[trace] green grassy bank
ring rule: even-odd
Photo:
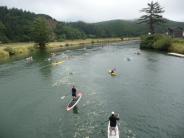
[[[46,50],[49,52],[53,52],[65,50],[69,49],[73,49],[82,47],[90,45],[95,45],[95,44],[99,45],[107,43],[120,42],[124,42],[132,40],[137,40],[140,38],[135,38],[135,37],[133,38],[123,38],[125,39],[119,38],[110,38],[94,39],[76,40],[68,40],[61,42],[51,42],[46,45]],[[38,45],[37,45],[34,43],[8,43],[6,44],[0,44],[0,58],[1,62],[2,60],[4,61],[11,58],[16,57],[25,57],[31,55],[37,51],[39,50]]]
[[[174,39],[171,46],[170,46],[168,50],[172,52],[183,54],[184,54],[184,39]]]
[[[160,51],[172,52],[177,53],[184,54],[184,39],[180,38],[181,39],[177,38],[179,39],[172,38],[168,36],[164,35],[156,34],[157,35],[143,36],[141,37],[141,41],[140,48],[143,49],[150,49]]]

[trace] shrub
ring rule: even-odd
[[[67,47],[70,45],[67,43],[64,45]]]
[[[168,36],[157,34],[154,35],[144,36],[141,37],[141,41],[140,48],[143,49],[149,49],[164,50],[168,50],[168,49],[171,45],[172,43],[171,38],[168,37]]]
[[[141,36],[141,40],[140,47],[142,49],[152,49],[153,47],[152,48],[154,41],[154,36],[152,35],[150,36]]]
[[[8,52],[10,56],[15,55],[16,52],[15,49],[14,49],[10,47],[6,47],[4,50]]]
[[[158,50],[167,51],[168,49],[171,45],[171,38],[170,38],[167,36],[162,36],[158,38],[153,44],[153,48]]]

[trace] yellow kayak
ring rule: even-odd
[[[60,62],[55,62],[51,64],[53,65],[63,64],[65,62],[63,61],[58,61]]]
[[[117,76],[118,74],[114,72],[112,73],[111,74],[111,70],[109,70],[109,74],[112,76]]]

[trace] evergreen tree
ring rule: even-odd
[[[5,43],[3,42],[8,42],[8,39],[6,35],[6,30],[7,32],[6,28],[2,22],[0,20],[0,42]]]
[[[44,48],[46,43],[49,41],[49,31],[48,26],[44,18],[38,17],[35,21],[33,25],[32,36],[33,34],[33,40],[37,43],[39,44],[40,48]]]
[[[149,29],[151,34],[154,34],[155,32],[155,30],[154,25],[157,24],[164,23],[165,21],[162,16],[161,13],[165,12],[164,11],[162,7],[160,6],[158,2],[153,2],[153,1],[150,3],[148,3],[148,7],[146,8],[144,8],[140,11],[145,13],[146,13],[146,14],[140,17],[139,21],[141,21],[138,23],[145,23],[149,25]]]

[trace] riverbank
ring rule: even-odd
[[[184,54],[184,39],[174,39],[171,45],[168,50],[169,50],[169,52],[179,53],[180,54]]]
[[[144,36],[141,38],[141,42],[140,47],[142,49],[150,49],[160,51],[172,52],[173,53],[184,54],[184,39],[180,38],[174,38],[168,37],[170,36],[155,34],[157,35]]]
[[[68,40],[61,42],[51,42],[46,45],[46,48],[47,52],[54,52],[61,51],[65,50],[78,48],[85,47],[91,45],[101,45],[99,46],[109,43],[124,42],[136,40],[140,40],[139,39],[138,37],[134,37],[130,38],[108,38],[94,39],[76,40]],[[31,43],[14,43],[0,44],[0,61],[5,61],[15,57],[18,58],[25,57],[29,56],[38,51],[39,51],[38,45],[35,44],[35,43],[29,42]]]

